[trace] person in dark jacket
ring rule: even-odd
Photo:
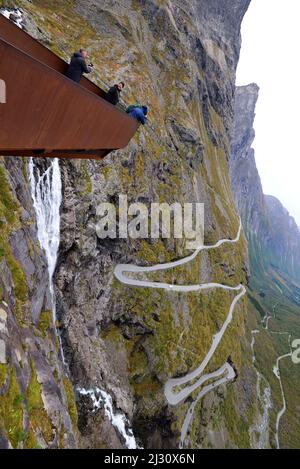
[[[67,76],[72,80],[77,83],[80,83],[80,81],[83,75],[83,73],[91,73],[93,69],[93,65],[91,64],[87,65],[86,60],[88,56],[88,52],[84,49],[80,49],[80,51],[73,54],[70,64],[67,71]]]
[[[116,84],[112,87],[109,90],[106,94],[104,99],[114,105],[116,105],[119,103],[120,99],[120,95],[125,86],[124,82],[119,82],[121,83]]]
[[[147,121],[148,107],[146,106],[141,106],[137,105],[135,106],[131,106],[127,109],[127,113],[132,117],[136,119],[144,126]]]

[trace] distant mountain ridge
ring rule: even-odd
[[[264,195],[261,182],[256,165],[254,152],[252,145],[255,135],[253,124],[255,116],[255,108],[259,93],[259,88],[255,83],[247,86],[238,87],[236,91],[235,110],[235,122],[232,143],[232,153],[230,161],[230,172],[232,188],[237,206],[241,214],[248,239],[256,245],[254,249],[258,250],[258,243],[264,254],[261,260],[265,262],[265,268],[274,267],[281,272],[291,276],[296,281],[300,280],[300,231],[294,219],[278,199],[269,195]]]
[[[253,126],[255,115],[255,108],[260,90],[256,84],[236,88],[235,109],[235,119],[232,142],[232,151],[230,161],[230,173],[232,188],[236,204],[241,216],[248,243],[249,263],[248,306],[247,325],[248,334],[252,337],[253,362],[257,372],[258,396],[263,396],[260,386],[263,381],[265,388],[270,390],[272,408],[266,409],[264,398],[261,402],[264,409],[267,425],[262,436],[265,438],[264,448],[299,448],[300,422],[299,418],[300,396],[298,389],[300,378],[300,367],[291,360],[292,345],[300,336],[300,231],[295,221],[277,198],[263,194],[262,185],[256,165],[254,152],[252,145],[255,135]],[[279,375],[274,375],[276,363],[280,363]]]

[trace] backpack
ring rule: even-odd
[[[126,113],[130,113],[134,108],[142,108],[142,106],[138,103],[136,103],[136,104],[128,106],[126,110]]]

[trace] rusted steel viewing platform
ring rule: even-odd
[[[139,127],[137,121],[103,99],[105,92],[87,79],[83,77],[79,85],[65,76],[68,64],[10,21],[0,14],[0,79],[4,81],[6,86],[6,104],[0,104],[0,155],[101,159],[112,151],[126,147]]]

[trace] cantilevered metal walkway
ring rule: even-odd
[[[84,77],[79,85],[64,76],[69,65],[10,21],[0,14],[0,79],[6,83],[6,104],[0,104],[0,155],[101,159],[111,151],[126,147],[138,128],[138,122],[103,99],[105,92]]]

